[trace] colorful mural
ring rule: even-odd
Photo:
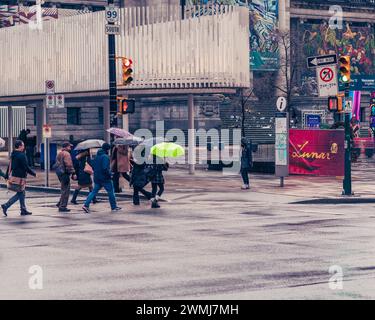
[[[303,43],[303,54],[307,57],[317,55],[332,54],[337,53],[338,55],[345,54],[351,56],[352,72],[352,76],[371,75],[375,75],[375,38],[373,26],[357,26],[346,23],[343,30],[331,29],[326,21],[318,24],[313,24],[305,23],[301,25],[302,30],[300,34],[301,43]],[[307,72],[306,66],[305,71]]]
[[[208,5],[212,4],[231,5],[236,5],[248,7],[250,16],[250,61],[251,69],[255,71],[274,71],[278,69],[279,63],[279,52],[278,43],[274,32],[278,23],[278,0],[254,0],[250,1],[232,0],[187,0],[187,5]]]

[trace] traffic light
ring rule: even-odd
[[[130,85],[133,80],[133,69],[132,65],[133,63],[131,59],[126,58],[122,58],[122,73],[123,85]]]
[[[351,78],[351,60],[350,56],[344,55],[339,57],[339,62],[340,80],[345,84],[350,84]]]
[[[119,104],[119,113],[124,115],[125,114],[133,114],[135,111],[135,100],[133,99],[128,99],[118,98]]]

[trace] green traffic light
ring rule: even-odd
[[[349,80],[349,78],[345,75],[343,75],[342,80],[343,82],[347,83]]]

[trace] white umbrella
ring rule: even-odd
[[[1,148],[5,147],[6,141],[5,143],[5,139],[4,141],[1,137],[0,140],[0,148]]]
[[[75,150],[79,151],[81,150],[85,150],[93,148],[101,148],[105,141],[97,139],[89,139],[91,140],[87,140],[80,143],[76,146]]]

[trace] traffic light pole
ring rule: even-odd
[[[352,190],[351,164],[351,137],[350,118],[350,114],[349,112],[345,112],[345,118],[344,122],[345,126],[345,176],[343,182],[343,195],[349,196],[353,195]],[[349,85],[351,84],[346,84],[345,97],[345,98],[349,98]]]
[[[116,46],[115,35],[108,35],[108,46],[109,80],[109,85],[110,119],[110,126],[117,126],[117,94],[116,71]],[[114,5],[114,0],[108,0],[108,5]],[[114,23],[109,23],[110,25],[114,25]]]

